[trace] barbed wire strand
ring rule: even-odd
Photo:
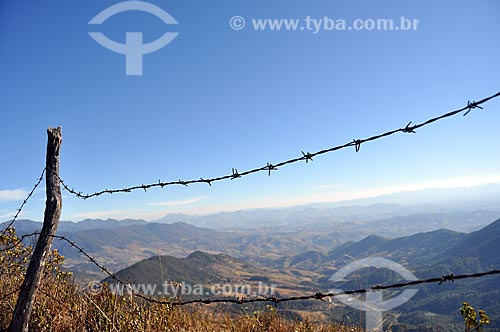
[[[280,298],[275,296],[267,297],[251,298],[247,299],[243,298],[198,299],[183,301],[167,301],[149,297],[136,291],[129,286],[131,285],[122,281],[101,264],[99,263],[82,248],[73,241],[64,236],[56,235],[47,235],[65,242],[74,248],[113,280],[126,287],[128,294],[144,300],[151,303],[174,306],[182,306],[190,304],[201,304],[224,303],[242,304],[260,302],[273,302],[275,305],[282,302],[287,302],[303,300],[321,300],[328,298],[344,295],[358,295],[379,290],[403,288],[408,286],[433,283],[437,283],[440,285],[445,282],[473,278],[479,278],[494,275],[500,275],[500,270],[495,269],[490,271],[467,274],[454,275],[453,273],[436,277],[425,279],[420,279],[386,285],[375,285],[368,288],[359,288],[361,289],[325,293],[319,292],[298,296],[284,297]],[[35,232],[21,236],[22,240],[29,236],[40,235],[44,233],[39,232]]]
[[[20,237],[14,242],[10,245],[2,248],[0,248],[0,252],[3,252],[11,250],[15,248],[20,244],[21,244],[24,239],[30,237],[35,236],[41,234],[39,233],[41,232],[37,231],[35,232],[24,234]]]
[[[354,139],[353,141],[340,145],[312,153],[302,151],[302,156],[273,164],[269,163],[264,166],[242,172],[238,172],[237,168],[232,168],[232,173],[230,174],[213,178],[202,178],[191,180],[182,180],[166,182],[159,181],[155,183],[137,185],[120,189],[107,189],[89,194],[85,194],[72,188],[60,179],[62,185],[65,190],[79,198],[84,200],[105,194],[122,193],[127,193],[140,189],[146,191],[151,188],[156,187],[163,188],[167,186],[178,185],[186,186],[197,183],[205,183],[211,186],[213,182],[228,180],[233,180],[251,174],[259,172],[267,172],[270,177],[272,171],[278,170],[279,167],[303,161],[307,163],[317,156],[350,147],[355,147],[355,151],[359,152],[361,145],[367,142],[376,140],[399,133],[416,133],[415,130],[423,127],[435,122],[464,112],[464,116],[468,114],[471,110],[478,108],[483,109],[480,105],[500,96],[500,92],[477,101],[468,101],[467,106],[427,120],[427,121],[413,125],[411,121],[403,128],[396,129],[363,139]]]
[[[111,278],[121,284],[126,285],[127,284],[120,280],[113,274],[104,266],[98,262],[97,262],[95,258],[91,256],[86,252],[85,252],[83,248],[79,246],[73,241],[64,236],[58,235],[54,235],[43,233],[39,231],[36,231],[20,236],[17,241],[11,245],[4,248],[0,248],[0,252],[11,250],[21,243],[23,240],[29,237],[41,235],[43,234],[47,236],[67,242],[71,247],[75,248],[78,252],[84,256],[92,263]],[[135,296],[142,298],[146,300],[150,300],[149,298],[139,293],[135,294]]]
[[[220,303],[230,303],[241,304],[259,302],[272,302],[276,304],[281,302],[285,302],[301,300],[321,300],[327,297],[333,297],[343,295],[361,294],[377,290],[400,288],[408,286],[430,283],[439,283],[439,285],[447,281],[452,281],[470,278],[477,278],[492,275],[500,274],[500,270],[493,270],[478,273],[457,275],[452,274],[426,279],[420,279],[407,282],[391,284],[392,285],[376,285],[369,288],[345,291],[332,293],[333,292],[325,293],[317,292],[313,294],[280,298],[276,297],[268,297],[245,299],[241,298],[205,299],[199,299],[179,302],[159,300],[151,298],[133,290],[129,285],[118,278],[95,260],[73,241],[63,236],[54,235],[53,237],[68,243],[83,255],[109,277],[127,288],[128,292],[132,295],[153,303],[175,306],[179,306],[199,303],[203,304]]]
[[[200,303],[205,304],[226,302],[240,304],[258,302],[270,302],[277,303],[301,300],[322,300],[328,297],[335,297],[343,295],[354,295],[372,292],[378,290],[402,288],[413,285],[433,283],[439,283],[439,285],[446,281],[452,281],[470,278],[478,278],[490,275],[495,275],[500,274],[500,270],[490,270],[490,271],[471,274],[466,274],[456,275],[452,274],[426,279],[421,279],[403,283],[399,283],[387,285],[377,285],[370,288],[365,288],[361,289],[326,293],[317,292],[313,294],[280,298],[276,297],[257,298],[245,299],[217,299],[213,300],[207,299],[202,299],[179,302],[169,302],[173,306],[178,306],[196,303]]]
[[[2,230],[2,235],[6,235],[5,234],[8,228],[12,227],[12,226],[15,222],[19,216],[24,207],[27,203],[28,201],[34,193],[37,188],[41,182],[43,180],[46,169],[44,168],[41,174],[30,193],[29,193],[20,206],[17,210],[16,213],[13,218],[6,227]]]
[[[108,189],[90,194],[83,194],[70,188],[60,179],[64,189],[82,199],[92,198],[107,193],[129,192],[140,189],[146,190],[153,187],[163,187],[171,185],[187,185],[195,183],[206,183],[210,185],[214,181],[231,180],[254,173],[265,171],[270,175],[272,170],[276,170],[280,167],[301,161],[311,162],[315,156],[354,146],[357,153],[360,149],[361,144],[399,133],[415,133],[415,130],[442,119],[464,112],[464,116],[476,108],[483,109],[480,105],[492,99],[500,96],[500,92],[476,102],[468,101],[467,106],[430,119],[424,122],[412,126],[410,121],[404,128],[397,129],[363,139],[356,139],[348,143],[312,153],[301,151],[303,156],[274,164],[269,163],[265,166],[239,173],[237,169],[232,168],[232,174],[208,179],[201,178],[197,180],[162,182],[144,185],[140,185],[121,189]],[[271,302],[276,303],[300,300],[322,300],[327,297],[333,297],[341,295],[360,294],[378,290],[398,288],[427,283],[440,283],[469,278],[477,278],[492,275],[500,274],[500,270],[491,270],[491,271],[469,274],[455,275],[451,274],[427,279],[421,279],[407,282],[388,285],[378,285],[367,288],[347,291],[323,293],[319,292],[313,294],[280,298],[276,297],[265,297],[246,299],[242,298],[204,299],[200,299],[178,302],[160,300],[148,297],[131,289],[127,288],[130,293],[149,302],[174,306],[178,306],[198,303],[202,304],[219,303],[233,303],[238,304],[258,302]],[[125,286],[129,286],[119,279],[74,242],[63,236],[46,234],[52,237],[67,242],[113,280]],[[33,188],[21,205],[16,214],[7,227],[2,231],[3,236],[7,230],[17,219],[23,208],[31,197],[43,178],[46,169],[43,169],[42,174]],[[21,236],[11,248],[15,247],[26,237],[43,234],[40,231]],[[9,250],[4,248],[0,251]]]

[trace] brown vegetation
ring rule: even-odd
[[[151,303],[131,296],[118,296],[105,289],[97,294],[93,294],[81,288],[74,282],[71,274],[60,269],[65,259],[54,249],[47,262],[43,279],[37,294],[30,322],[30,331],[66,331],[191,331],[195,332],[210,331],[273,331],[277,332],[292,331],[359,331],[355,328],[329,324],[312,324],[306,320],[298,321],[286,320],[278,314],[272,306],[263,307],[262,310],[251,312],[244,315],[236,315],[203,306],[177,307]],[[11,320],[18,294],[31,253],[31,247],[23,244],[16,236],[14,229],[8,229],[5,235],[0,235],[0,331],[6,331]]]

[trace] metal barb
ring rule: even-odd
[[[468,110],[462,115],[465,116],[471,111],[471,110],[476,108],[483,109],[481,106],[479,106],[477,102],[473,101],[472,102],[468,101],[467,104],[467,108]]]
[[[301,152],[303,156],[304,157],[300,159],[305,159],[305,160],[307,164],[309,160],[312,161],[313,161],[312,155],[309,152],[305,153],[302,151]]]
[[[242,176],[238,173],[237,169],[233,168],[232,171],[232,176],[231,180],[234,179],[239,178]]]
[[[417,133],[414,130],[415,127],[414,126],[412,127],[410,126],[412,122],[411,120],[402,131],[405,133]]]
[[[415,130],[433,123],[437,121],[457,115],[466,111],[464,115],[467,115],[472,109],[477,108],[482,109],[481,105],[495,98],[500,97],[500,92],[477,101],[468,101],[467,106],[461,108],[429,119],[418,124],[410,125],[413,122],[409,122],[405,128],[400,128],[362,139],[354,140],[350,142],[328,148],[312,153],[302,151],[302,156],[283,161],[275,164],[278,167],[292,164],[304,160],[308,163],[313,160],[313,157],[324,154],[337,151],[348,147],[355,146],[357,152],[359,152],[361,144],[370,141],[376,140],[399,133],[415,133]],[[269,176],[271,169],[269,163],[265,166],[258,167],[238,174],[234,168],[232,174],[207,179],[197,180],[192,180],[182,181],[186,184],[204,182],[210,185],[213,182],[232,179],[263,171],[267,171]],[[93,194],[83,194],[82,192],[71,189],[61,180],[64,189],[70,193],[81,199],[87,199],[96,197],[107,193],[128,192],[143,188],[142,186],[135,186],[123,189],[106,190],[94,192]],[[176,181],[171,182],[160,182],[147,185],[147,189],[155,187],[161,187],[161,188],[180,183]]]
[[[276,170],[278,170],[278,168],[269,163],[267,163],[268,175],[269,176],[271,175],[271,171]]]
[[[206,183],[211,187],[212,186],[211,183],[213,181],[209,180],[206,180],[200,177],[201,182],[205,182]]]
[[[354,138],[353,142],[355,145],[355,151],[358,152],[359,152],[361,146],[361,142],[362,143],[360,139],[356,140]]]
[[[452,272],[451,274],[442,276],[440,282],[439,280],[439,285],[440,285],[444,282],[449,281],[454,282],[454,275]]]

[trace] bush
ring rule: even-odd
[[[262,311],[257,311],[250,315],[231,315],[226,309],[225,304],[204,306],[176,307],[149,302],[132,296],[119,296],[113,293],[105,286],[95,294],[76,284],[71,273],[63,270],[64,257],[59,254],[57,250],[53,250],[47,259],[41,284],[37,291],[28,330],[35,332],[48,331],[58,332],[79,331],[174,331],[197,332],[210,331],[233,332],[237,331],[260,332],[311,331],[318,332],[359,331],[355,328],[337,325],[312,324],[306,321],[289,321],[280,316],[273,306],[268,306]],[[14,228],[9,228],[0,238],[0,331],[7,331],[14,309],[20,287],[24,278],[32,250],[31,246],[27,246],[17,237]],[[222,308],[221,312],[216,312],[215,308]]]

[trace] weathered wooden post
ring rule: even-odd
[[[42,230],[35,247],[20,292],[9,328],[9,332],[28,332],[28,326],[36,291],[39,286],[43,272],[46,258],[50,250],[55,233],[57,229],[60,217],[62,205],[62,200],[60,186],[59,170],[60,154],[60,148],[62,141],[62,127],[56,128],[48,128],[47,132],[48,136],[46,160],[46,205]]]

